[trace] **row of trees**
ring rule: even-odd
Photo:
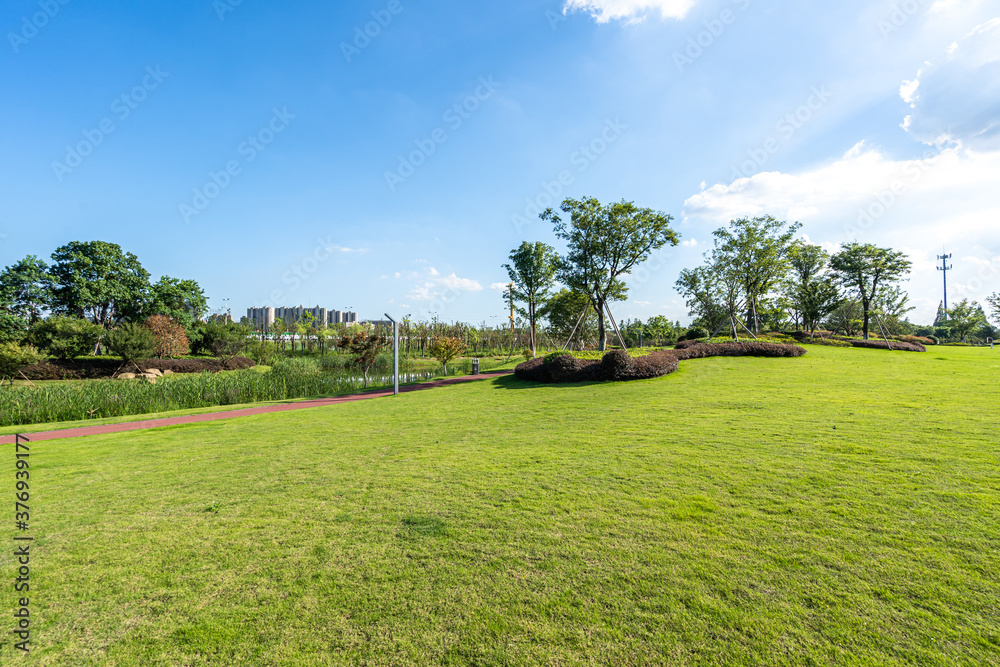
[[[30,255],[0,272],[0,339],[9,340],[23,334],[26,329],[47,314],[63,315],[87,320],[106,330],[125,322],[141,322],[154,315],[163,315],[188,327],[201,318],[207,310],[207,299],[197,282],[164,276],[154,283],[135,255],[124,251],[116,244],[101,241],[79,242],[75,241],[54,250],[51,265],[35,256]]]
[[[713,248],[705,253],[705,262],[702,266],[682,271],[676,285],[698,323],[714,333],[727,328],[733,337],[779,328],[776,324],[790,317],[795,327],[814,331],[825,321],[840,319],[845,327],[856,310],[860,311],[861,335],[869,339],[873,316],[878,317],[880,327],[887,321],[897,322],[910,310],[907,297],[898,284],[910,271],[911,263],[904,253],[870,244],[846,243],[832,256],[821,247],[796,238],[800,225],[766,216],[733,220],[728,227],[715,230]]]

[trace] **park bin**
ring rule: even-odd
[[[472,368],[471,375],[478,375],[480,372],[480,359],[473,359],[472,364]]]

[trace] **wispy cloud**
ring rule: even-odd
[[[683,19],[698,0],[566,0],[564,7],[564,13],[575,11],[582,11],[588,13],[599,23],[606,23],[612,20],[619,20],[629,23],[636,23],[645,20],[649,13],[658,11],[663,18]]]

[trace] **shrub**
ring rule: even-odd
[[[251,341],[247,346],[245,353],[247,357],[254,360],[257,364],[262,365],[271,366],[276,362],[280,355],[279,349],[276,343],[269,341],[258,341]]]
[[[444,372],[447,376],[447,364],[466,351],[466,346],[461,339],[452,337],[440,337],[434,339],[429,347],[429,353],[444,365]]]
[[[120,357],[127,363],[148,358],[153,355],[156,345],[156,339],[152,332],[137,323],[125,323],[107,334],[107,343],[110,350]]]
[[[55,316],[43,321],[37,322],[31,329],[30,338],[40,349],[46,352],[55,359],[68,360],[91,353],[105,331],[102,327],[84,319],[78,318]]]
[[[807,354],[805,349],[794,345],[759,342],[708,344],[693,344],[678,349],[657,351],[644,356],[633,358],[625,351],[617,350],[607,353],[600,362],[578,359],[566,353],[549,354],[545,359],[536,359],[517,365],[515,375],[518,379],[546,383],[565,383],[589,381],[615,381],[645,379],[658,377],[677,371],[680,360],[718,356],[797,357]]]
[[[854,347],[869,349],[878,349],[885,350],[889,349],[896,350],[918,352],[926,352],[926,348],[922,345],[918,344],[903,342],[894,342],[888,343],[883,340],[852,340],[848,342]]]
[[[9,379],[12,385],[14,377],[20,373],[22,369],[39,362],[43,356],[31,347],[23,347],[15,343],[0,343],[0,382]]]
[[[167,317],[162,315],[152,315],[142,325],[151,332],[155,338],[155,355],[159,358],[166,358],[184,355],[189,353],[190,349],[189,341],[183,326]]]
[[[23,369],[24,375],[31,380],[66,380],[107,378],[113,375],[122,366],[118,359],[85,359],[73,361],[55,361],[30,365]],[[216,359],[177,359],[171,360],[149,359],[137,361],[136,364],[141,370],[156,369],[180,374],[239,370],[254,367],[256,362],[243,357],[234,357],[224,361]]]
[[[247,332],[240,326],[236,324],[213,321],[204,324],[201,328],[201,335],[199,345],[199,349],[219,358],[224,359],[234,357],[242,353],[248,344]]]
[[[940,345],[940,339],[933,335],[927,336],[927,338],[931,340],[933,345]]]
[[[806,338],[800,341],[801,343],[815,345],[848,348],[852,346],[849,342],[826,338],[818,338],[810,339]]]
[[[675,350],[682,350],[687,349],[699,344],[698,340],[684,340],[678,342],[675,346]]]
[[[23,319],[10,313],[4,312],[0,312],[0,343],[18,343],[22,342],[28,330],[28,323]]]
[[[708,337],[708,332],[703,329],[699,327],[693,327],[686,332],[685,336],[687,340],[706,338]]]
[[[622,350],[616,350],[606,353],[600,363],[601,374],[604,379],[615,381],[629,379],[633,374],[635,370],[635,364],[631,356],[626,352]]]

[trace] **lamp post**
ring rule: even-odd
[[[386,313],[385,316],[393,325],[394,350],[394,395],[399,396],[399,331],[398,322]]]

